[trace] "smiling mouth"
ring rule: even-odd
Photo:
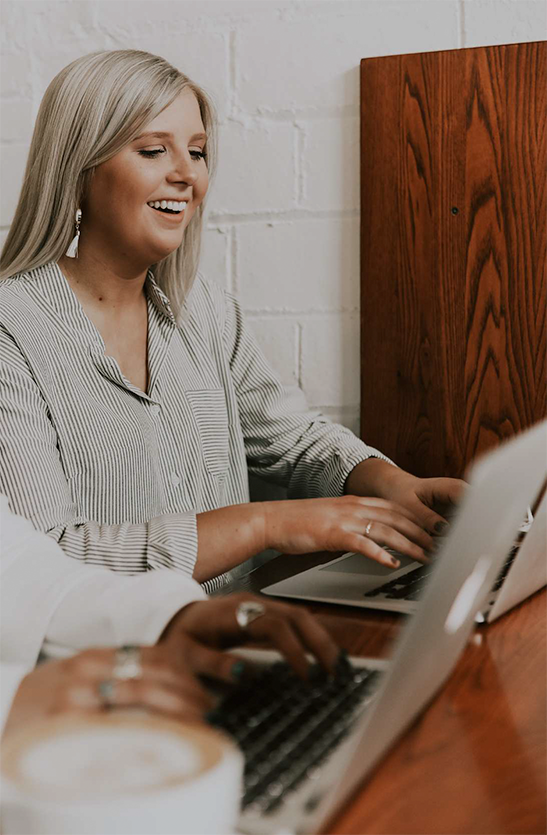
[[[154,210],[164,214],[181,215],[187,207],[188,204],[186,200],[182,201],[170,200],[157,200],[155,201],[148,201],[147,205]]]
[[[149,208],[157,214],[161,214],[165,217],[169,217],[171,219],[175,220],[179,220],[183,219],[185,211],[184,209],[180,211],[176,211],[168,209],[158,209],[149,206]]]

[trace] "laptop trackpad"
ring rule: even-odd
[[[400,568],[396,569],[383,565],[360,554],[353,553],[319,569],[321,571],[328,571],[338,573],[348,573],[382,577],[387,576],[413,563],[412,559],[401,555],[397,555],[401,562]]]

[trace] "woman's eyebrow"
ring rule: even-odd
[[[151,132],[143,133],[136,137],[134,141],[149,137],[162,138],[173,138],[173,134],[169,132],[160,132]],[[198,140],[207,139],[207,135],[204,133],[198,133],[193,135],[190,139],[190,141]]]

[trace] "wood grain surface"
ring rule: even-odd
[[[446,684],[424,713],[409,728],[343,810],[323,831],[332,835],[543,835],[547,831],[546,774],[547,652],[546,609],[547,591],[541,591],[490,625],[478,627]],[[318,615],[339,643],[355,656],[388,657],[406,617],[350,607],[294,602]],[[232,589],[259,592],[266,585],[302,570],[301,557],[285,556],[276,559],[234,583]],[[333,555],[312,555],[305,557],[306,567],[324,562]]]
[[[416,475],[461,475],[473,457],[546,416],[546,400],[547,72],[547,42],[364,59],[361,65],[361,436]]]

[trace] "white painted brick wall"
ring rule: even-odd
[[[220,119],[220,171],[209,198],[201,268],[208,276],[239,295],[261,346],[285,384],[302,386],[311,404],[358,432],[359,386],[359,292],[358,235],[359,213],[358,116],[359,61],[362,57],[541,39],[547,37],[544,0],[247,0],[138,0],[46,0],[2,0],[0,241],[4,240],[18,196],[32,125],[42,95],[51,78],[72,59],[97,49],[141,48],[164,56],[206,88],[216,103]]]

